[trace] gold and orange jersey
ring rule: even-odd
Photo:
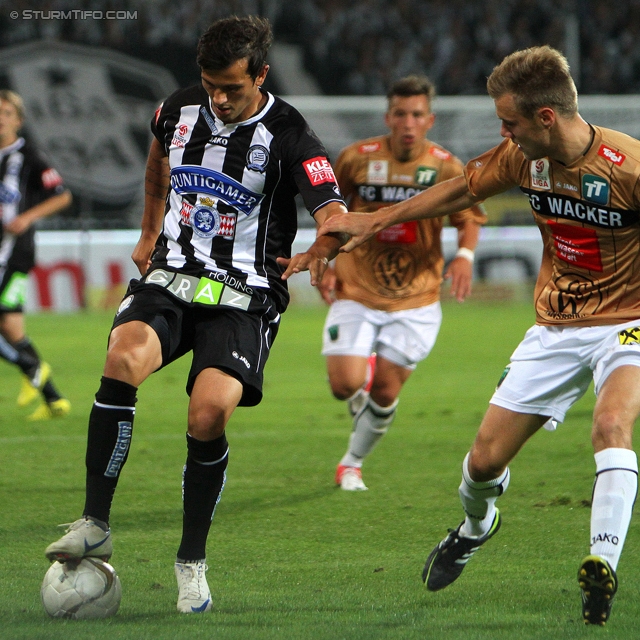
[[[444,261],[441,244],[442,218],[404,222],[384,230],[350,253],[337,255],[336,264],[336,298],[356,300],[368,307],[385,311],[395,311],[420,307],[436,302],[439,298]],[[400,163],[392,154],[387,135],[357,142],[345,148],[339,156],[334,166],[337,180],[351,211],[370,212],[406,199],[440,182],[463,174],[463,165],[457,158],[440,146],[427,140],[423,151],[417,159]],[[482,225],[487,219],[479,206],[449,216],[451,223],[459,229],[470,219]]]
[[[483,199],[517,185],[528,196],[535,221],[541,231],[543,243],[543,257],[534,295],[537,325],[605,325],[640,319],[640,142],[622,133],[593,126],[593,141],[587,152],[572,164],[567,166],[547,158],[528,161],[515,143],[508,139],[466,165],[465,174],[470,192]]]

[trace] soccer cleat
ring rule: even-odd
[[[27,419],[30,421],[39,421],[48,420],[54,418],[64,417],[70,413],[71,405],[69,401],[65,398],[58,398],[60,399],[50,402],[43,402]]]
[[[610,615],[614,596],[617,590],[618,584],[616,573],[606,560],[600,556],[588,555],[583,559],[578,572],[578,580],[582,593],[582,606],[584,623],[604,626]]]
[[[468,561],[479,548],[483,544],[497,533],[501,525],[501,517],[497,508],[496,513],[491,527],[487,534],[478,538],[470,538],[459,535],[460,529],[464,521],[454,530],[450,529],[448,535],[433,549],[426,562],[422,575],[422,579],[428,590],[435,591],[445,588],[459,577]]]
[[[368,490],[362,479],[362,473],[360,468],[343,465],[339,464],[336,470],[335,483],[344,490],[349,491],[363,491]]]
[[[38,389],[31,384],[30,379],[26,376],[22,374],[21,381],[21,388],[17,397],[16,402],[19,407],[25,407],[35,400],[39,395]]]
[[[41,362],[32,379],[23,374],[22,379],[21,388],[16,400],[18,407],[25,407],[36,399],[39,395],[39,393],[44,387],[51,376],[51,368],[49,364],[45,362]]]
[[[91,519],[84,517],[68,525],[59,525],[68,527],[67,531],[63,537],[48,546],[45,552],[46,557],[52,562],[56,560],[63,562],[70,560],[79,560],[85,557],[95,557],[107,562],[111,556],[113,551],[110,530],[105,531]]]
[[[206,578],[205,572],[209,569],[203,560],[190,563],[175,562],[175,573],[178,584],[179,593],[177,605],[178,611],[182,613],[202,613],[210,611],[212,607],[211,595]]]

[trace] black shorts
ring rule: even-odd
[[[133,281],[114,318],[113,328],[134,320],[142,321],[152,327],[158,336],[162,347],[162,367],[193,350],[192,363],[187,382],[186,390],[190,395],[197,375],[206,368],[217,368],[233,376],[243,384],[243,393],[239,406],[255,406],[262,400],[263,370],[279,327],[280,316],[274,308],[260,314],[221,307],[207,307],[184,304],[160,287]]]
[[[5,313],[14,312],[23,313],[26,301],[28,273],[8,267],[1,271],[0,281],[0,313]]]

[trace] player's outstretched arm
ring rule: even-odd
[[[154,138],[152,142],[147,161],[145,176],[145,202],[141,225],[141,236],[132,254],[132,259],[139,269],[141,276],[145,274],[150,264],[151,256],[162,227],[165,206],[165,202],[169,187],[169,171],[168,160],[159,142]]]
[[[341,216],[333,216],[325,221],[318,231],[318,235],[341,233],[347,233],[352,237],[340,248],[340,252],[349,252],[380,231],[397,223],[418,219],[440,217],[470,207],[478,201],[469,191],[464,177],[460,176],[438,184],[408,199],[391,206],[382,208],[374,213],[351,213]]]
[[[286,268],[281,277],[284,281],[295,273],[306,270],[310,271],[310,281],[312,286],[318,285],[322,280],[330,260],[336,256],[340,247],[346,240],[344,234],[330,232],[317,237],[315,241],[306,252],[296,254],[290,258],[278,257],[277,261],[279,265]],[[318,226],[330,218],[344,216],[347,209],[341,203],[331,202],[314,213],[316,222]]]

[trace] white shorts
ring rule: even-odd
[[[640,366],[640,320],[617,325],[577,327],[533,326],[527,332],[523,340],[512,354],[510,363],[490,402],[515,412],[548,416],[559,422],[563,421],[567,411],[585,392],[593,378],[596,396],[612,371],[623,365]]]
[[[323,333],[323,355],[351,355],[369,357],[374,351],[380,356],[400,366],[413,370],[419,361],[427,357],[435,343],[442,320],[442,314],[439,302],[423,307],[393,312],[371,309],[360,303],[350,300],[337,300],[331,306],[325,322]]]

